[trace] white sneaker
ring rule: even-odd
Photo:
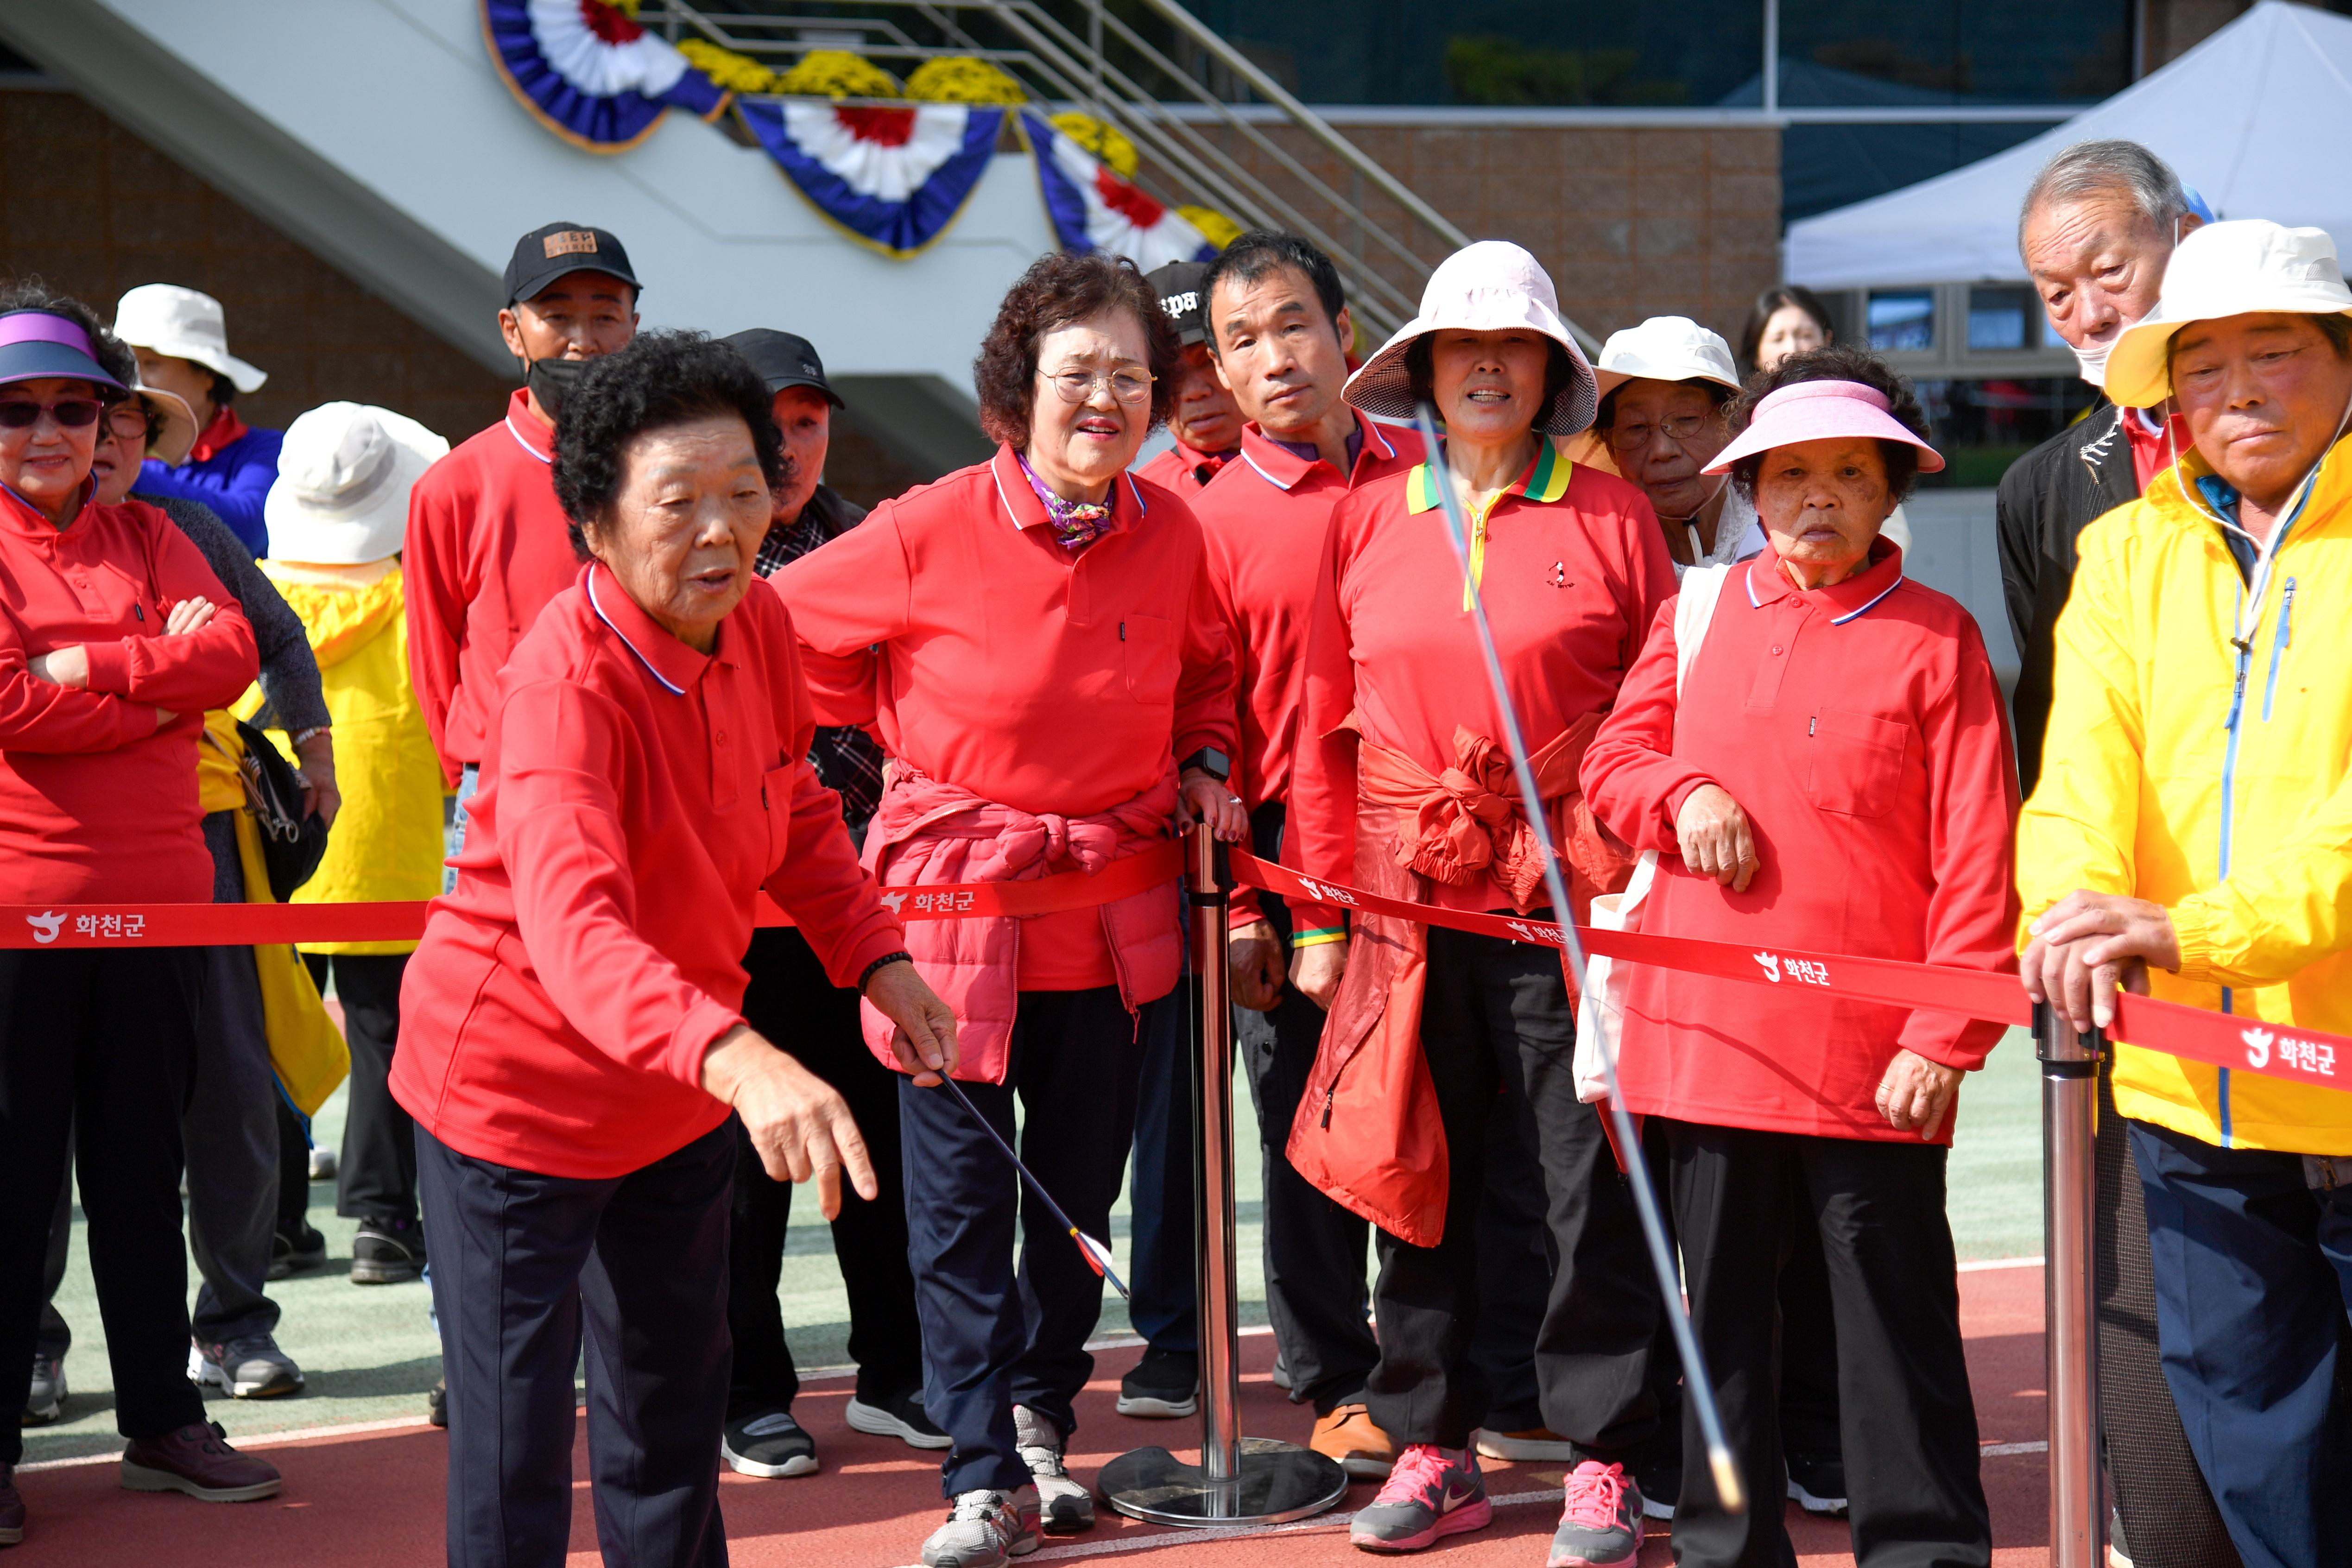
[[[1025,1406],[1013,1406],[1017,1453],[1036,1480],[1043,1531],[1055,1535],[1075,1534],[1090,1529],[1095,1521],[1092,1498],[1087,1489],[1068,1476],[1063,1459],[1065,1440],[1054,1423]]]
[[[335,1150],[326,1147],[313,1147],[309,1151],[308,1163],[310,1179],[314,1182],[334,1179],[338,1173],[338,1158]]]
[[[31,1426],[51,1424],[59,1419],[68,1390],[62,1354],[52,1357],[35,1352],[26,1402],[21,1419],[21,1426]]]
[[[946,1522],[927,1538],[919,1554],[923,1568],[1003,1568],[1011,1558],[1034,1552],[1041,1543],[1038,1494],[1034,1487],[1024,1487],[1011,1492],[982,1489],[956,1495]]]
[[[275,1344],[274,1338],[267,1333],[242,1337],[224,1343],[192,1342],[187,1370],[188,1380],[201,1386],[218,1386],[235,1398],[264,1398],[291,1394],[302,1389],[307,1380],[296,1363]]]

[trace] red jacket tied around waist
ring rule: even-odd
[[[886,888],[1025,880],[1067,872],[1096,873],[1168,837],[1178,799],[1174,773],[1143,793],[1104,812],[1076,817],[1023,812],[908,770],[896,773],[868,830],[865,861]],[[1010,1034],[1017,1008],[1024,921],[1011,916],[983,916],[911,923],[905,940],[919,971],[957,1015],[961,1079],[1002,1083],[1008,1070]],[[1168,882],[1077,913],[1097,917],[1121,997],[1131,1012],[1173,990],[1181,967],[1176,883]],[[865,1039],[885,1066],[901,1068],[891,1044],[894,1025],[868,1003],[861,1003]]]
[[[1354,920],[1349,962],[1286,1153],[1303,1176],[1342,1204],[1416,1246],[1433,1246],[1443,1236],[1450,1163],[1437,1102],[1418,1034],[1426,980],[1427,927],[1391,916],[1359,913]],[[1356,885],[1384,897],[1429,903],[1432,882],[1455,887],[1493,879],[1509,890],[1516,910],[1526,914],[1543,900],[1543,857],[1537,836],[1523,814],[1507,749],[1490,738],[1457,729],[1454,764],[1433,775],[1409,757],[1367,742],[1360,743]],[[1594,896],[1623,887],[1633,861],[1595,822],[1578,788],[1578,772],[1601,718],[1588,713],[1528,759],[1550,818],[1577,918],[1583,919]]]

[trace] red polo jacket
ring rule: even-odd
[[[1661,852],[1641,930],[1752,946],[1763,964],[1774,945],[1999,971],[2013,969],[2017,907],[2010,872],[2018,791],[2000,694],[1973,618],[1950,597],[1903,578],[1901,552],[1882,540],[1868,568],[1843,583],[1806,593],[1793,588],[1770,552],[1733,568],[1677,700],[1673,611],[1665,607],[1581,767],[1588,804],[1629,845]],[[2002,1028],[1960,1016],[1810,996],[1801,968],[1784,964],[1770,987],[1632,965],[1619,1065],[1630,1110],[1698,1122],[1846,1138],[1916,1142],[1917,1132],[1896,1132],[1874,1109],[1875,1089],[1898,1046],[1954,1068],[1979,1068]],[[1726,789],[1751,820],[1761,866],[1743,894],[1684,869],[1673,825],[1688,795],[1707,782]]]
[[[671,637],[637,608],[603,567],[591,566],[542,613],[501,674],[455,893],[437,901],[403,985],[401,1045],[390,1080],[395,1097],[433,1136],[468,1155],[551,1175],[600,1180],[635,1171],[717,1127],[729,1109],[699,1087],[703,1057],[740,1018],[755,891],[764,885],[795,921],[837,985],[853,985],[867,963],[904,946],[904,932],[855,859],[835,795],[820,784],[806,760],[814,723],[788,614],[756,584],[704,657]]]
[[[504,419],[472,437],[434,465],[412,489],[404,557],[411,675],[449,786],[456,786],[464,764],[481,761],[499,670],[545,605],[572,584],[581,566],[551,484],[552,429],[530,411],[527,391],[517,390]]]

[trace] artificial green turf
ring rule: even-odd
[[[329,1238],[330,1263],[323,1270],[278,1282],[269,1290],[283,1310],[278,1342],[307,1371],[309,1386],[298,1395],[268,1401],[235,1401],[213,1392],[207,1411],[235,1436],[420,1415],[438,1369],[438,1346],[427,1320],[425,1285],[355,1287],[347,1273],[355,1223],[335,1216],[332,1183],[311,1188],[311,1220]],[[2042,1251],[2038,1085],[2030,1043],[2022,1031],[2014,1031],[1966,1086],[1950,1170],[1948,1207],[1961,1259],[2034,1256]],[[67,1362],[70,1394],[63,1423],[25,1432],[26,1462],[116,1451],[110,1384],[78,1206],[70,1267],[57,1300],[78,1336]],[[829,1238],[814,1204],[804,1195],[796,1205],[779,1291],[794,1352],[804,1370],[845,1363],[846,1304]],[[1249,1200],[1237,1205],[1237,1283],[1244,1325],[1266,1321],[1260,1247],[1258,1150],[1246,1135],[1235,1152],[1235,1191]],[[345,1099],[340,1091],[317,1118],[316,1133],[328,1147],[339,1144]],[[1110,1237],[1123,1273],[1129,1262],[1126,1198],[1121,1197]],[[1101,1332],[1128,1331],[1126,1307],[1113,1296],[1105,1303]],[[1246,1134],[1255,1125],[1246,1088],[1235,1080],[1235,1122]]]

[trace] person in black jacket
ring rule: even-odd
[[[2224,1568],[2239,1561],[2189,1448],[2160,1365],[2143,1194],[2124,1139],[2097,1140],[2095,1261],[2099,1331],[2099,1413],[2116,1514],[2110,1521],[2111,1545],[2137,1568]],[[2053,330],[2077,354],[2085,379],[2098,385],[2115,339],[2155,306],[2174,245],[2209,216],[2167,164],[2137,142],[2096,140],[2055,153],[2029,188],[2021,210],[2020,249]],[[2044,735],[2052,700],[2053,632],[2076,568],[2075,537],[2094,520],[2133,499],[2190,443],[2140,410],[2122,408],[2102,397],[2081,419],[2011,465],[1999,485],[1996,516],[2006,604],[2021,661],[2012,703],[2021,788],[2030,797],[2046,749],[2064,741]],[[2120,1126],[2105,1066],[2100,1076],[2100,1126]]]
[[[797,929],[756,929],[743,961],[749,978],[742,1008],[752,1027],[791,1044],[798,1059],[844,1095],[867,1144],[879,1190],[871,1201],[845,1190],[831,1233],[850,1304],[848,1353],[859,1369],[845,1419],[855,1430],[898,1438],[918,1448],[945,1448],[950,1441],[924,1415],[919,1331],[908,1252],[895,1076],[869,1055],[860,1033],[857,992],[835,987]],[[737,1473],[766,1478],[806,1475],[819,1468],[814,1439],[790,1414],[799,1384],[777,1300],[793,1187],[770,1179],[740,1122],[730,1251],[729,1322],[735,1347],[721,1456]],[[767,383],[791,467],[754,564],[763,577],[862,522],[866,512],[822,483],[832,411],[840,405],[813,344],[793,334],[756,328],[727,337]],[[861,844],[881,795],[883,756],[878,743],[860,728],[818,727],[810,755],[821,781],[839,795],[852,839]]]

